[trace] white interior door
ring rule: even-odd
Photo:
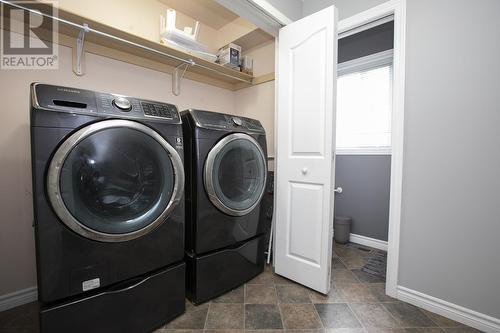
[[[323,293],[327,293],[330,288],[333,225],[334,171],[337,41],[337,9],[332,6],[284,27],[280,30],[278,52],[278,100],[276,123],[276,170],[275,269],[276,273]]]

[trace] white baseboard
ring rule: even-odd
[[[388,246],[388,242],[356,234],[351,233],[349,239],[350,242],[366,246],[385,251],[387,251]]]
[[[32,302],[37,300],[37,287],[31,287],[11,293],[0,296],[0,312],[25,304]]]
[[[397,286],[397,298],[401,300],[453,320],[488,333],[500,333],[500,319],[489,316],[437,298],[401,286]]]

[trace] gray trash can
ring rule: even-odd
[[[337,243],[344,244],[348,242],[349,240],[350,231],[352,220],[352,218],[339,216],[335,216],[334,221],[334,238]]]

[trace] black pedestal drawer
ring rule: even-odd
[[[95,295],[54,306],[46,308],[42,307],[40,313],[40,324],[42,333],[50,333],[69,332],[73,333],[104,332],[108,333],[115,332],[151,332],[185,311],[185,264],[182,263],[140,278],[126,281]]]
[[[243,243],[238,243],[234,248],[228,248],[198,257],[191,255],[186,255],[187,273],[187,286],[186,295],[193,303],[197,304],[205,302],[243,284],[262,272],[264,269],[264,247],[265,239],[263,235],[257,237]]]

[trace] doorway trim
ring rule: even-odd
[[[405,71],[406,4],[406,0],[391,0],[340,21],[338,29],[339,35],[355,29],[364,31],[363,27],[370,28],[373,22],[394,16],[394,29],[393,88],[391,138],[392,150],[391,164],[389,222],[386,294],[397,299],[397,289],[399,266],[400,230],[402,206],[403,160],[404,136]]]

